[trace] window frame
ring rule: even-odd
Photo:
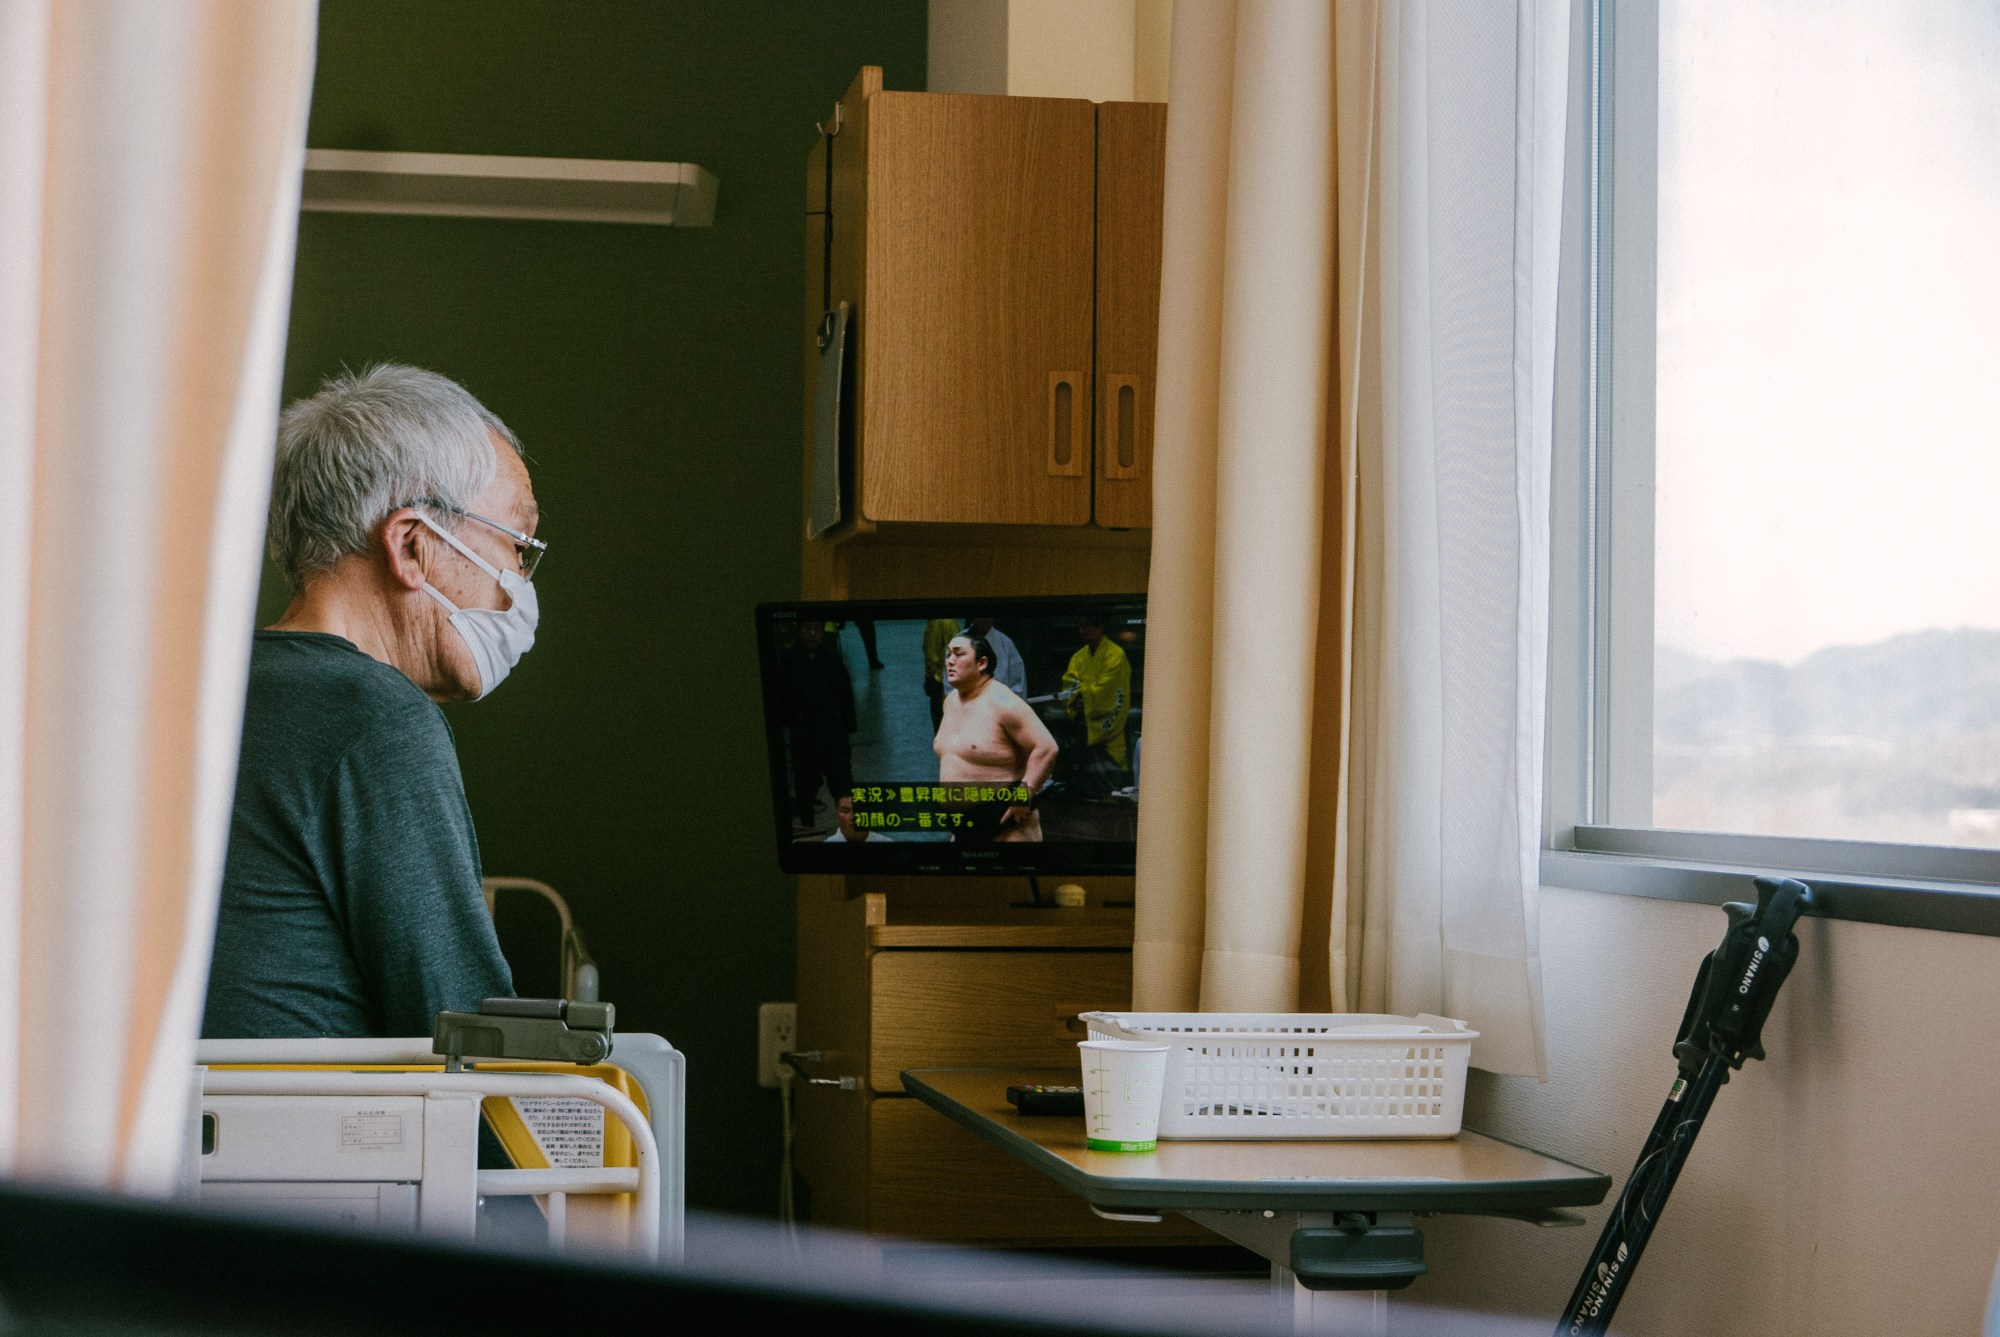
[[[1652,827],[1654,365],[1658,100],[1658,0],[1577,0],[1572,9],[1571,97],[1566,161],[1551,516],[1551,610],[1544,844],[1540,867],[1543,886],[1715,904],[1747,898],[1746,879],[1763,873],[1797,876],[1816,888],[1819,917],[2000,936],[2000,850],[1657,829]]]

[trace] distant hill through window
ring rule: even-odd
[[[1791,665],[1756,659],[1710,660],[1664,645],[1655,652],[1654,823],[1655,827],[1858,840],[2000,847],[2000,628],[1915,631],[1866,645],[1825,648]]]

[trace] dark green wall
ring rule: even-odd
[[[514,428],[530,452],[550,553],[538,578],[543,618],[536,648],[489,701],[451,710],[487,870],[548,879],[572,901],[626,1029],[659,1031],[689,1055],[689,1204],[723,1210],[771,1212],[777,1179],[778,1097],[755,1086],[755,1005],[793,994],[792,885],[774,867],[751,618],[757,600],[796,597],[798,584],[804,163],[814,129],[863,63],[884,65],[888,87],[924,87],[924,0],[819,1],[324,0],[309,142],[315,147],[695,161],[721,178],[713,229],[308,214],[302,222],[284,393],[308,394],[329,371],[388,358],[459,378]],[[282,591],[267,584],[264,621],[282,607]]]

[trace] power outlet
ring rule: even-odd
[[[767,1088],[777,1088],[781,1074],[779,1055],[797,1049],[796,1004],[791,1002],[768,1002],[760,1005],[758,1015],[758,1085]]]

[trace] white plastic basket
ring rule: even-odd
[[[1427,1014],[1411,1017],[1380,1014],[1123,1013],[1082,1013],[1092,1038],[1146,1041],[1170,1045],[1158,1137],[1189,1139],[1444,1138],[1460,1131],[1470,1047],[1478,1033],[1459,1021]]]

